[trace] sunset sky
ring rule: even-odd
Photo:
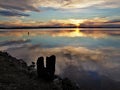
[[[73,25],[78,26],[85,26],[83,27],[92,26],[96,26],[110,27],[108,26],[116,27],[120,27],[120,1],[118,0],[43,0],[45,1],[41,0],[0,0],[0,27],[13,26],[69,26]]]

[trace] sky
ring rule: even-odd
[[[120,27],[120,1],[118,0],[43,0],[45,1],[41,0],[0,0],[0,27],[19,26],[79,26],[88,27],[90,26],[97,27],[101,26],[106,27]]]

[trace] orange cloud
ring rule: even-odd
[[[109,20],[105,18],[95,18],[91,19],[73,19],[59,20],[51,20],[47,22],[35,21],[24,21],[20,20],[10,21],[1,21],[0,24],[1,27],[120,27],[120,20]]]

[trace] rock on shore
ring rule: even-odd
[[[38,79],[37,76],[36,71],[33,71],[32,74],[30,70],[29,68],[28,70],[29,66],[27,66],[26,62],[22,61],[24,60],[18,59],[17,59],[13,57],[7,53],[5,52],[1,52],[0,50],[0,90],[77,90],[78,88],[68,79],[63,79],[57,78],[52,82],[47,82],[43,80]]]

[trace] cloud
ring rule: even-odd
[[[19,17],[24,16],[28,16],[30,15],[26,14],[16,11],[12,11],[4,10],[0,10],[0,15],[5,16],[14,16]]]
[[[37,0],[36,2],[37,4],[36,5],[43,7],[50,7],[58,9],[71,9],[82,8],[86,8],[94,6],[94,7],[99,8],[99,7],[106,8],[111,8],[120,7],[119,5],[119,3],[120,5],[119,0],[90,0],[92,1],[86,0],[44,0],[44,2],[41,0]]]
[[[105,23],[118,23],[119,24],[120,23],[120,19],[116,19],[114,20],[110,20],[107,22]]]
[[[105,8],[119,8],[120,7],[120,3],[119,0],[104,0],[102,3],[97,5],[96,7]]]
[[[87,19],[83,21],[85,22],[81,23],[80,22],[80,27],[119,27],[120,25],[120,24],[119,20],[115,21],[117,20],[110,20],[103,18],[94,18],[92,19]]]
[[[81,8],[86,8],[92,6],[100,6],[104,8],[105,7],[112,7],[110,8],[114,7],[112,8],[117,7],[119,7],[119,0],[90,0],[92,1],[86,0],[43,0],[45,1],[41,0],[26,0],[22,1],[18,0],[8,0],[10,1],[6,0],[0,0],[0,8],[5,9],[13,10],[26,11],[33,11],[38,12],[40,11],[39,7],[47,7],[59,9],[66,9]]]
[[[5,9],[13,10],[26,11],[39,11],[39,9],[34,5],[34,1],[36,0],[26,0],[22,1],[18,0],[8,0],[10,1],[6,0],[0,0],[0,8]]]
[[[39,11],[39,7],[44,7],[59,8],[67,9],[74,8],[81,8],[86,7],[99,3],[101,3],[101,1],[99,1],[93,0],[89,2],[89,0],[43,0],[45,1],[39,0],[28,0],[20,1],[16,0],[18,1],[14,0],[8,0],[10,1],[6,0],[1,0],[0,3],[0,7],[6,9],[12,9],[17,10],[24,11],[28,10],[26,11]]]
[[[21,20],[17,20],[19,19],[12,21],[1,21],[0,24],[1,28],[2,26],[5,27],[20,27],[24,26],[29,27],[27,26],[32,27],[120,27],[120,22],[119,18],[118,20],[114,19],[116,20],[112,19],[114,20],[109,20],[106,18],[102,18],[94,17],[96,18],[86,19],[68,19],[64,20],[66,19],[62,20],[63,19],[59,20],[51,20],[46,22],[38,21],[30,21],[30,20],[26,22]]]
[[[24,16],[30,16],[27,14],[25,14],[25,12],[29,12],[33,11],[35,12],[39,12],[41,11],[41,7],[44,8],[44,7],[48,9],[45,10],[53,9],[54,10],[68,10],[79,9],[92,7],[99,8],[118,8],[120,7],[120,3],[119,0],[90,0],[92,1],[86,0],[43,0],[45,1],[41,0],[23,0],[25,1],[17,0],[0,0],[0,13],[1,11],[0,15],[5,16],[14,16],[16,15],[17,17]]]
[[[18,17],[23,16],[29,16],[29,15],[24,13],[24,12],[31,11],[39,12],[40,10],[39,11],[38,6],[37,8],[33,1],[34,1],[36,0],[31,1],[33,0],[23,0],[25,1],[17,0],[0,0],[0,15],[5,16],[14,16]]]
[[[15,18],[14,20],[10,21],[6,21],[0,22],[0,26],[3,27],[1,26],[8,27],[15,27],[28,26],[32,26],[33,24],[33,26],[37,24],[37,23],[33,21],[25,22],[19,19],[17,19]],[[12,19],[13,19],[13,18],[12,17]]]
[[[101,1],[99,1],[93,0],[89,2],[89,0],[46,0],[43,2],[42,0],[38,0],[38,6],[49,7],[51,7],[59,9],[65,9],[78,8],[82,8],[86,7],[99,3],[101,3]]]

